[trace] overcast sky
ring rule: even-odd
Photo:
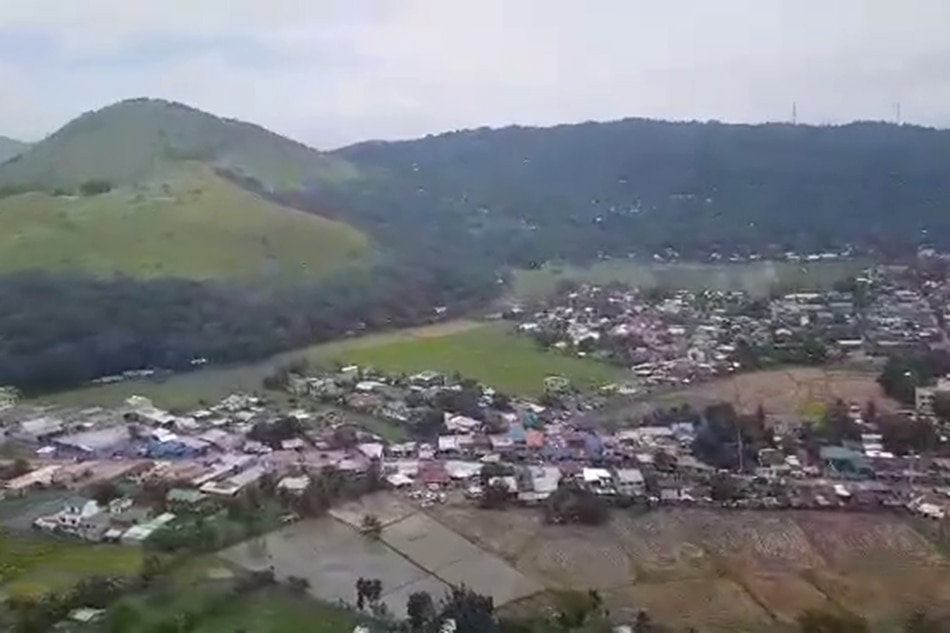
[[[146,96],[174,99],[219,114],[250,120],[324,149],[367,138],[398,138],[479,125],[542,124],[635,116],[733,121],[788,120],[795,100],[800,122],[835,122],[856,119],[893,119],[898,100],[905,120],[950,127],[950,0],[3,0],[0,15],[0,134],[34,141],[78,114],[127,97]]]

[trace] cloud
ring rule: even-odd
[[[405,137],[463,127],[517,123],[553,124],[558,122],[638,116],[755,121],[787,118],[796,100],[800,119],[818,122],[890,117],[899,99],[906,118],[932,125],[950,125],[945,105],[949,96],[950,4],[942,0],[916,0],[909,5],[891,0],[602,0],[585,3],[574,0],[215,0],[5,0],[0,27],[0,133],[29,138],[48,132],[80,112],[131,96],[158,96],[180,100],[215,113],[248,119],[322,147],[363,139]]]

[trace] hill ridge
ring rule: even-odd
[[[254,179],[271,188],[293,188],[358,178],[358,171],[346,161],[321,152],[299,141],[280,135],[257,124],[218,116],[176,101],[142,97],[120,101],[79,115],[37,143],[25,149],[16,160],[0,165],[0,186],[42,189],[72,189],[89,180],[106,180],[116,185],[144,183],[162,165],[191,161],[201,162]]]

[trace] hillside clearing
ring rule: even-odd
[[[324,275],[340,268],[359,263],[369,246],[367,237],[349,225],[269,203],[216,176],[210,169],[195,163],[167,173],[151,187],[123,188],[93,197],[53,196],[43,193],[28,193],[0,200],[0,274],[37,268],[56,273],[86,273],[100,276],[125,275],[144,278],[175,277],[199,280],[233,278],[248,280],[295,280]]]
[[[515,295],[525,298],[543,297],[553,292],[559,282],[566,280],[593,283],[621,282],[634,286],[694,290],[714,289],[727,290],[743,290],[755,295],[764,295],[775,289],[803,290],[828,288],[835,282],[855,275],[866,266],[866,262],[856,259],[801,263],[764,261],[730,264],[682,263],[658,263],[627,260],[608,260],[585,267],[565,265],[547,265],[539,269],[515,271],[513,286]]]

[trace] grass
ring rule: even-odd
[[[31,193],[0,199],[0,273],[39,268],[53,272],[82,272],[103,276],[121,274],[143,278],[176,277],[193,279],[236,278],[247,280],[294,280],[326,274],[342,267],[359,263],[369,247],[367,237],[347,224],[279,206],[263,200],[216,176],[210,169],[195,163],[167,172],[158,185],[136,189],[124,188],[94,197],[54,196],[43,193]]]
[[[464,319],[439,324],[345,339],[283,354],[263,362],[230,367],[210,368],[173,376],[163,380],[143,380],[91,386],[36,398],[34,402],[66,406],[112,406],[120,403],[133,394],[150,398],[159,406],[171,409],[185,410],[216,402],[235,392],[259,391],[264,377],[278,365],[303,356],[316,364],[326,364],[335,360],[366,363],[394,372],[414,372],[430,368],[448,372],[457,371],[513,393],[536,394],[541,390],[543,378],[552,374],[565,375],[581,385],[614,382],[618,374],[612,367],[593,361],[542,351],[527,339],[515,336],[503,324],[487,324]]]
[[[359,177],[359,171],[347,161],[325,154],[252,124],[221,118],[183,105],[160,100],[134,99],[121,102],[84,114],[21,154],[18,159],[0,167],[0,186],[21,184],[38,185],[48,190],[56,188],[74,189],[89,179],[104,179],[121,186],[148,181],[157,169],[187,159],[221,167],[252,177],[268,186],[280,188],[299,188],[302,184],[348,181]]]
[[[625,260],[609,260],[586,267],[550,265],[534,270],[519,270],[514,273],[514,293],[518,296],[528,298],[542,297],[553,292],[561,280],[568,280],[595,283],[621,282],[640,287],[666,287],[676,289],[701,290],[705,289],[744,290],[752,294],[765,295],[774,289],[793,290],[816,290],[828,288],[836,281],[852,277],[866,267],[867,262],[856,259],[833,261],[797,263],[785,262],[753,262],[733,264],[676,263],[666,264]]]
[[[22,595],[37,596],[54,591],[67,589],[83,578],[93,575],[133,575],[139,571],[143,558],[142,552],[139,548],[114,545],[92,545],[78,542],[46,538],[19,536],[4,532],[0,537],[0,593],[7,595]]]
[[[441,338],[418,338],[350,349],[341,354],[345,361],[381,369],[388,372],[409,373],[429,369],[447,373],[458,372],[464,376],[476,379],[508,393],[526,395],[539,395],[543,390],[543,381],[546,376],[559,375],[571,379],[576,386],[584,388],[615,382],[618,372],[608,365],[588,360],[541,350],[529,339],[515,335],[507,324],[490,324]]]
[[[283,633],[291,631],[306,631],[310,633],[349,633],[356,623],[356,618],[346,610],[302,596],[295,596],[278,588],[258,592],[243,599],[226,612],[219,616],[201,620],[194,633],[232,633],[240,629],[248,633]]]

